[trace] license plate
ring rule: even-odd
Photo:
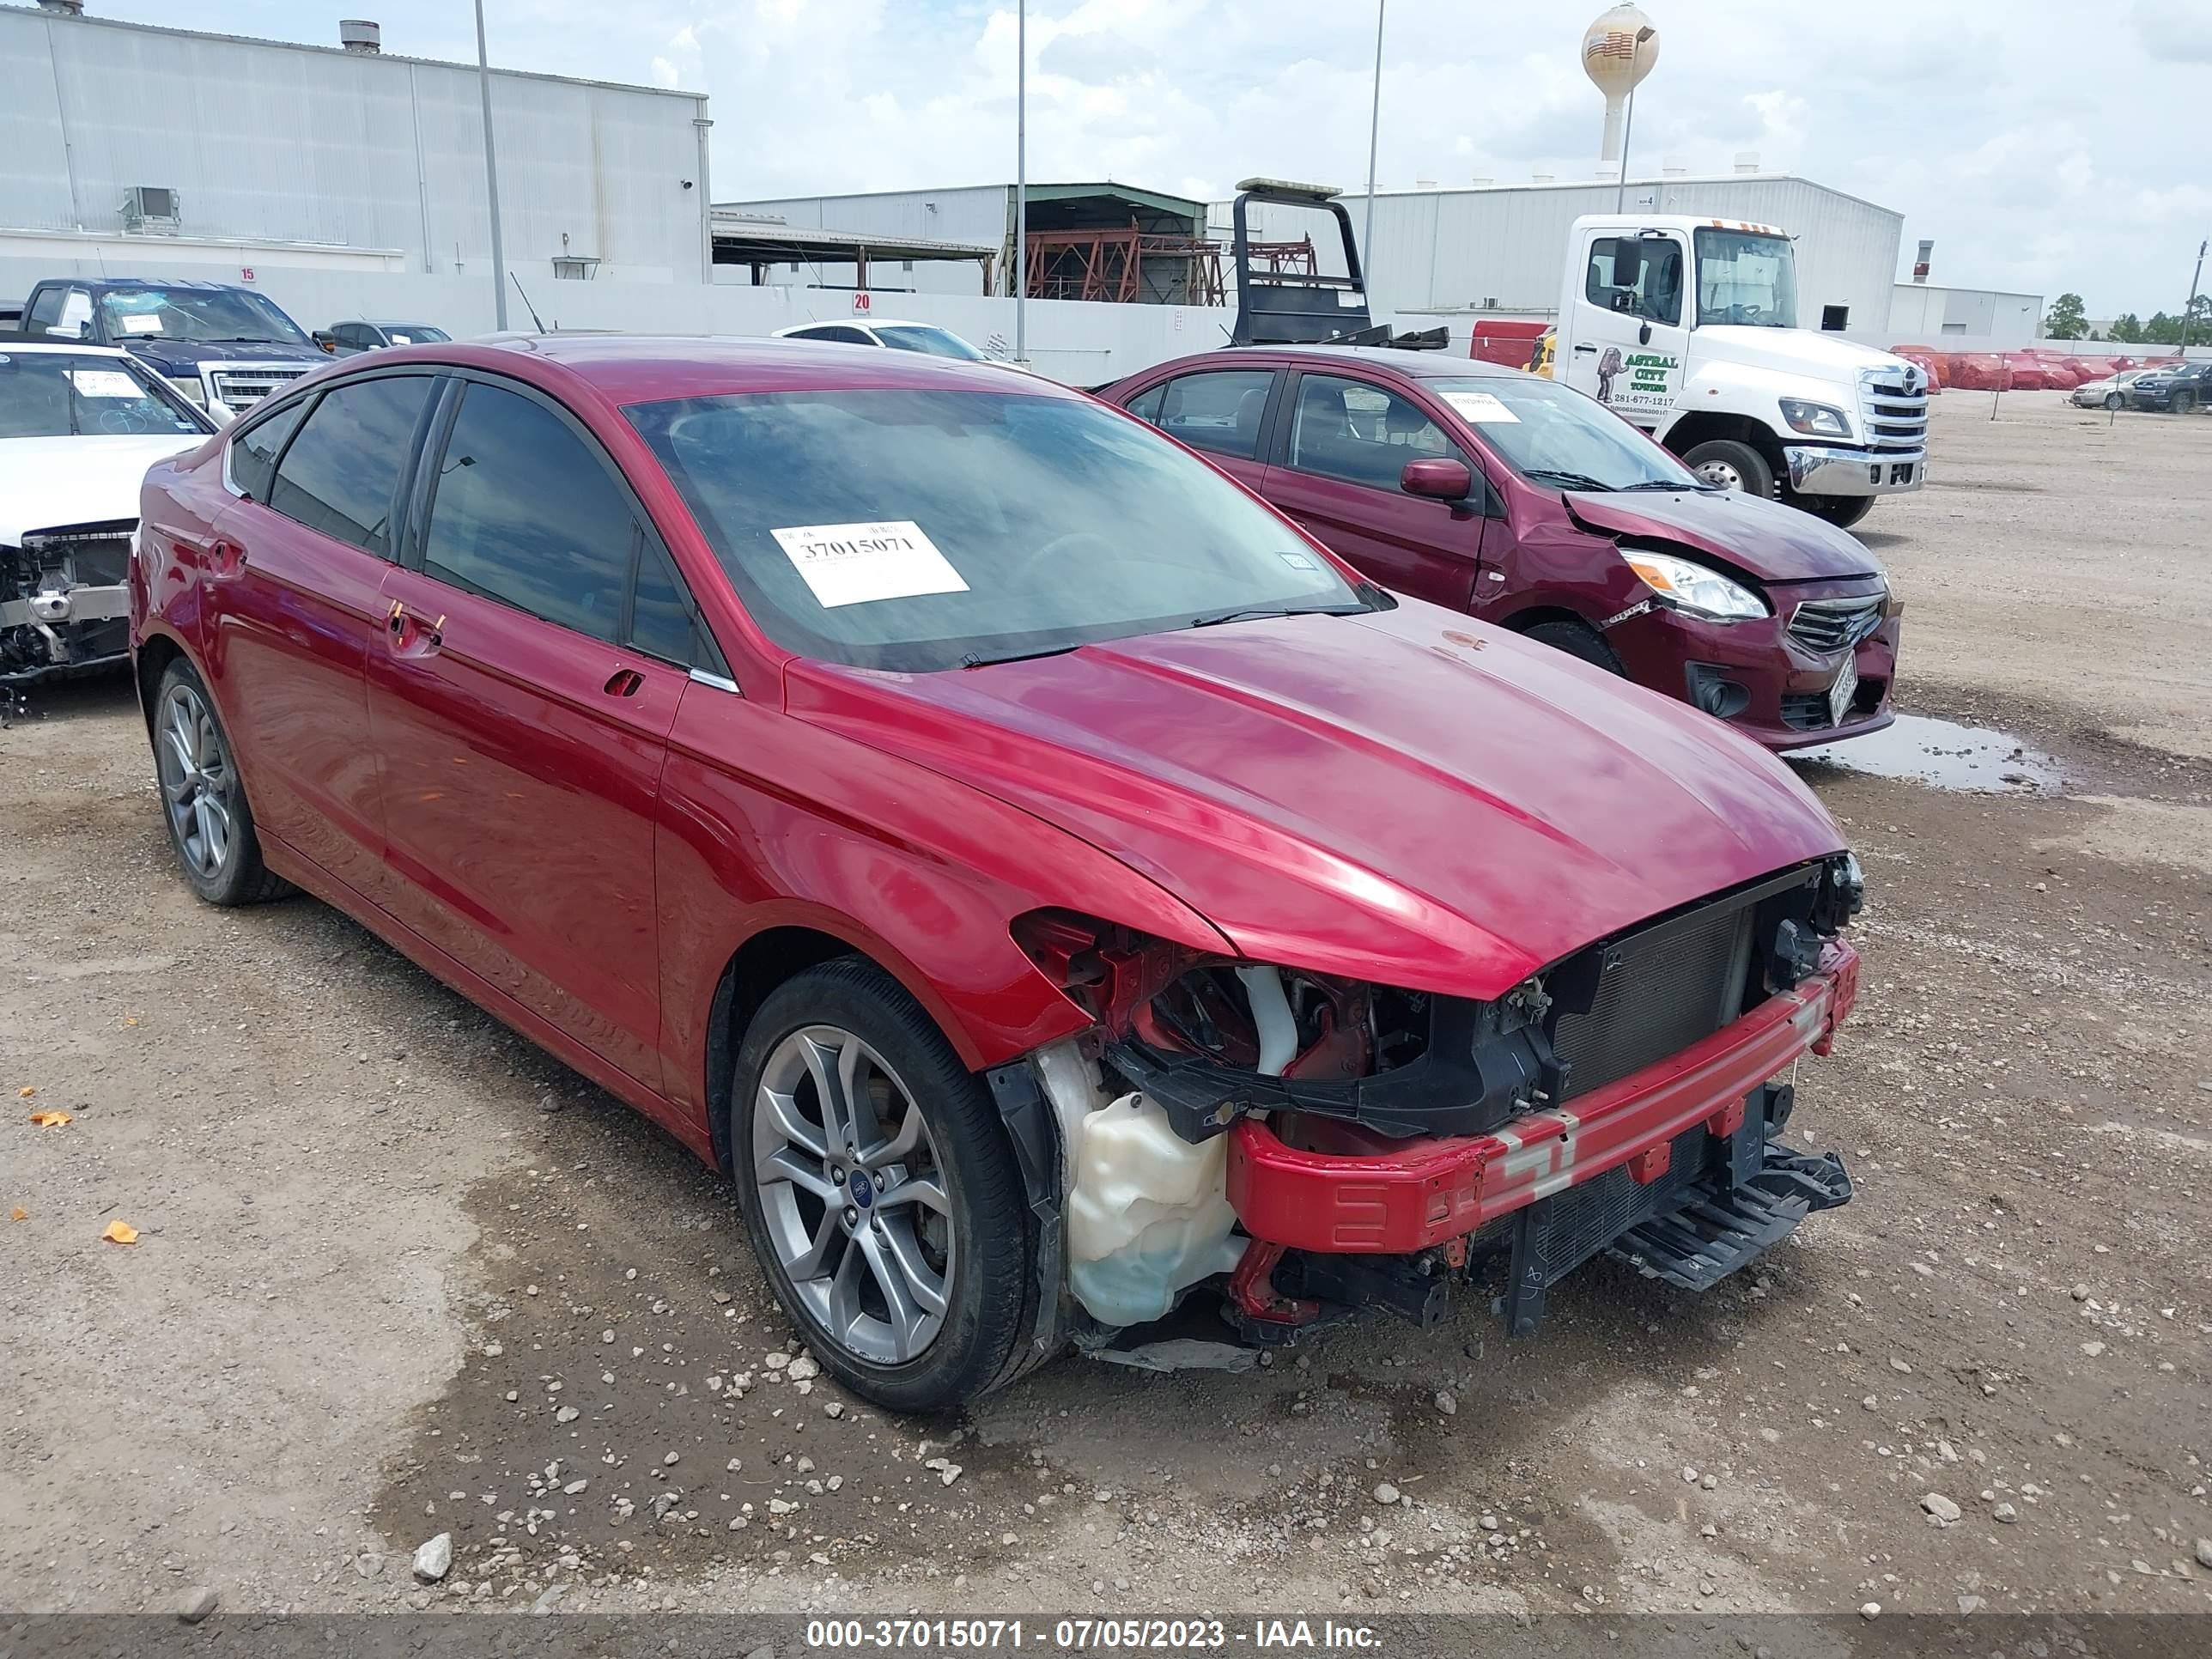
[[[1858,675],[1854,654],[1846,658],[1828,692],[1831,724],[1839,725],[1843,722],[1850,708],[1858,684]]]

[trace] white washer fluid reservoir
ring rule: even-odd
[[[1087,1310],[1103,1323],[1123,1327],[1161,1318],[1169,1311],[1178,1291],[1206,1277],[1235,1268],[1246,1241],[1231,1237],[1237,1218],[1225,1196],[1226,1137],[1218,1135],[1194,1146],[1175,1133],[1163,1108],[1133,1092],[1081,1119],[1067,1217],[1071,1289]]]

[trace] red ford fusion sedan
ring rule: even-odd
[[[1650,439],[1582,392],[1520,371],[1437,353],[1318,346],[1211,351],[1153,367],[1101,394],[1197,448],[1383,586],[1510,628],[1707,711],[1776,750],[1831,743],[1889,726],[1899,610],[1878,562],[1846,532],[1778,503],[1706,485]]]
[[[822,345],[578,337],[394,349],[326,368],[149,475],[131,581],[134,655],[168,833],[186,883],[217,906],[305,890],[349,915],[724,1169],[769,1284],[827,1368],[893,1409],[943,1409],[1006,1382],[1074,1343],[1108,1344],[1202,1294],[1244,1341],[1278,1344],[1359,1309],[1433,1320],[1455,1285],[1503,1273],[1509,1327],[1531,1329],[1553,1283],[1602,1250],[1674,1285],[1702,1289],[1850,1191],[1842,1164],[1787,1149],[1792,1065],[1826,1048],[1856,995],[1858,872],[1830,817],[1786,769],[1726,727],[1549,648],[1370,586],[1291,522],[1152,427],[1078,393],[987,366]]]

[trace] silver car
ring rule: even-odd
[[[2081,384],[2069,392],[2070,401],[2076,406],[2087,408],[2100,407],[2116,410],[2127,406],[2126,389],[2136,380],[2148,370],[2135,369],[2118,373],[2110,376]]]

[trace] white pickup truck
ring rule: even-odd
[[[1924,480],[1929,378],[1922,368],[1894,356],[1797,325],[1794,249],[1788,233],[1771,226],[1674,215],[1585,216],[1574,222],[1558,316],[1553,374],[1643,427],[1710,483],[1779,498],[1845,527],[1857,522],[1879,496],[1918,489]]]

